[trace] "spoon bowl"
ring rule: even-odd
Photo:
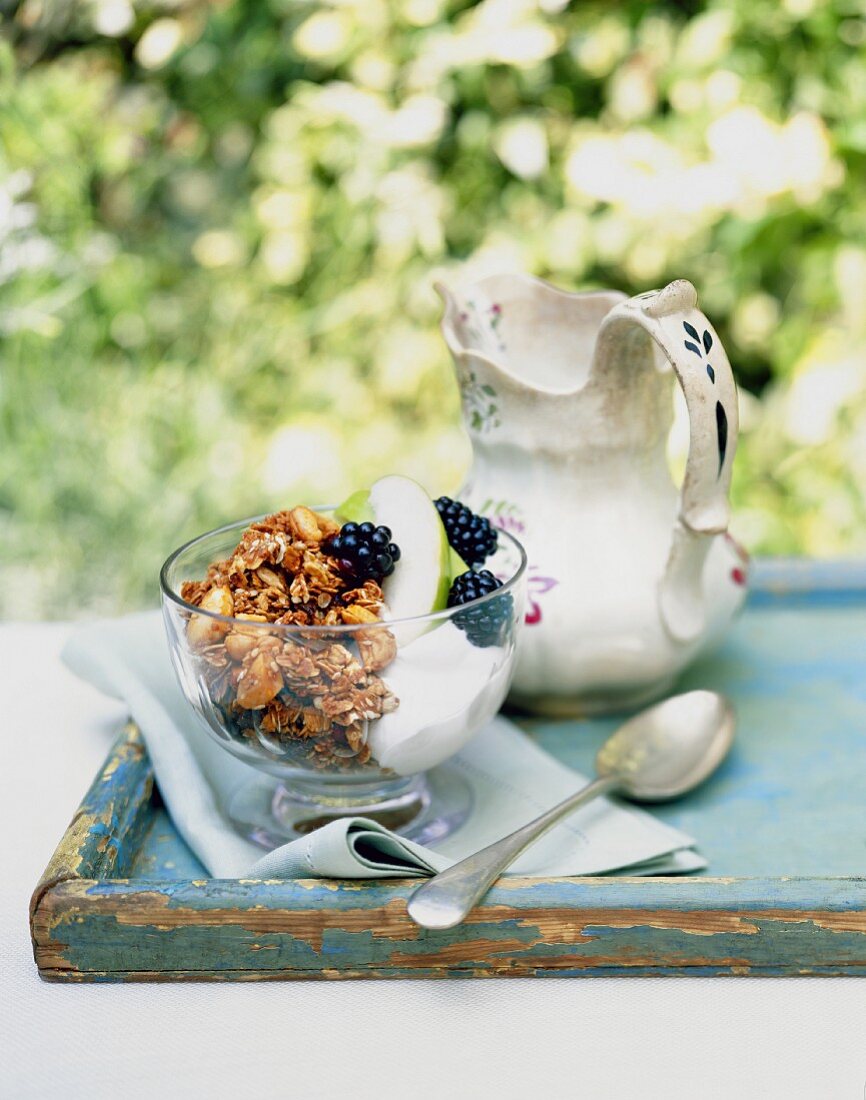
[[[603,744],[596,757],[597,776],[604,778],[617,778],[617,792],[632,800],[643,802],[660,802],[676,798],[700,784],[717,768],[728,752],[734,739],[736,722],[733,707],[727,699],[712,691],[696,690],[672,697],[639,713],[625,723]]]

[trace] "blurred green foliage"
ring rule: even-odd
[[[866,69],[864,0],[741,0],[703,5],[502,0],[340,0],[331,4],[269,0],[27,0],[4,5],[0,78],[0,614],[30,618],[113,610],[154,601],[156,572],[169,549],[208,526],[299,500],[333,499],[387,471],[405,471],[439,491],[456,489],[468,458],[432,283],[522,268],[569,287],[616,286],[633,293],[687,276],[722,335],[743,389],[743,435],[735,479],[736,531],[754,551],[822,554],[866,552]]]

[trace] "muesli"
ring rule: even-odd
[[[275,513],[249,526],[230,558],[211,564],[203,581],[185,582],[180,593],[185,602],[234,621],[191,613],[186,627],[188,643],[203,662],[211,696],[229,728],[241,736],[258,742],[284,760],[328,770],[366,764],[370,757],[366,723],[394,710],[399,702],[378,674],[391,663],[398,652],[394,635],[380,621],[385,599],[378,581],[360,571],[350,572],[338,556],[340,526],[328,517],[303,506]],[[270,631],[263,624],[321,627],[348,625],[370,628],[353,631]]]

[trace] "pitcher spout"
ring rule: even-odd
[[[489,299],[480,285],[461,291],[453,291],[438,281],[433,287],[442,299],[445,308],[441,324],[441,328],[446,344],[455,360],[468,353],[487,360],[495,367],[505,352],[504,344],[497,331],[500,323],[502,310],[501,303]]]
[[[501,274],[488,277],[455,291],[438,284],[436,288],[446,305],[441,330],[457,365],[468,357],[488,371],[500,374],[510,387],[527,393],[562,397],[580,391],[588,377],[597,335],[606,315],[626,297],[616,290],[581,293],[565,292],[533,276]]]

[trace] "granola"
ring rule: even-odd
[[[322,545],[340,529],[332,520],[303,506],[276,513],[248,527],[230,558],[210,564],[204,580],[184,583],[180,595],[190,605],[227,618],[189,612],[186,630],[188,644],[202,664],[211,695],[229,729],[287,761],[322,770],[343,770],[370,762],[366,725],[398,707],[398,700],[378,674],[397,656],[394,634],[380,624],[384,601],[380,585],[371,578],[361,583],[346,576]],[[264,624],[318,627],[353,625],[363,628],[356,631],[269,632]]]

